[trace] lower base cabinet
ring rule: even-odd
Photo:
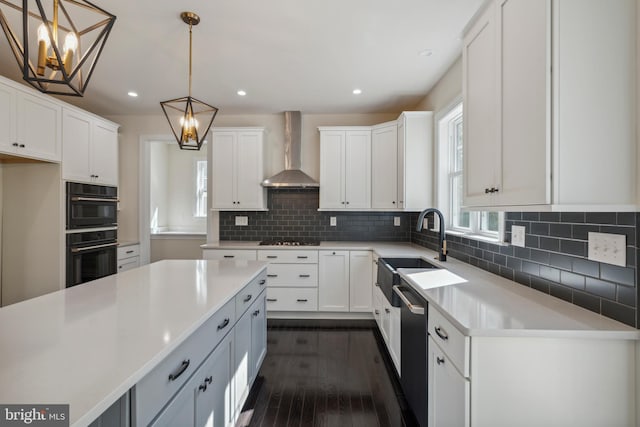
[[[373,302],[374,300],[373,314],[390,356],[393,362],[399,377],[401,374],[400,360],[401,354],[401,308],[391,306],[379,287],[375,286],[373,293]]]
[[[229,426],[232,420],[230,384],[231,378],[231,360],[233,340],[231,334],[224,339],[169,404],[151,425],[157,427],[194,426],[198,427],[207,426]]]

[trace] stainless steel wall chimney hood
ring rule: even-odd
[[[287,111],[284,113],[285,119],[284,147],[285,163],[285,169],[271,177],[266,179],[262,182],[262,186],[272,188],[302,188],[319,187],[319,183],[309,176],[300,170],[301,166],[301,138],[302,134],[301,123],[301,111]]]

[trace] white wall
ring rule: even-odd
[[[458,96],[462,94],[463,73],[462,70],[462,57],[460,56],[451,66],[421,102],[416,105],[414,109],[417,110],[432,111],[437,112],[446,107]]]
[[[169,177],[167,173],[168,163],[168,154],[169,146],[166,142],[159,141],[150,144],[150,224],[153,230],[160,228],[168,227],[169,223],[168,214],[168,188]]]

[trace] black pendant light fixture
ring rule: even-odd
[[[192,27],[200,22],[199,16],[192,12],[182,12],[180,16],[185,23],[189,25],[189,96],[161,102],[161,106],[176,139],[181,149],[196,150],[200,149],[219,109],[196,99],[191,96],[192,90]]]
[[[23,73],[23,79],[43,93],[78,96],[83,96],[116,18],[116,17],[86,0],[0,0],[0,23],[15,57]]]

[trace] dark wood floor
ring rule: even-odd
[[[308,327],[303,328],[270,326],[267,337],[267,355],[244,410],[245,415],[251,414],[250,426],[272,427],[299,426],[356,427],[415,426],[412,416],[406,413],[406,404],[398,386],[397,378],[389,374],[390,360],[380,345],[380,336],[373,328],[348,329]]]

